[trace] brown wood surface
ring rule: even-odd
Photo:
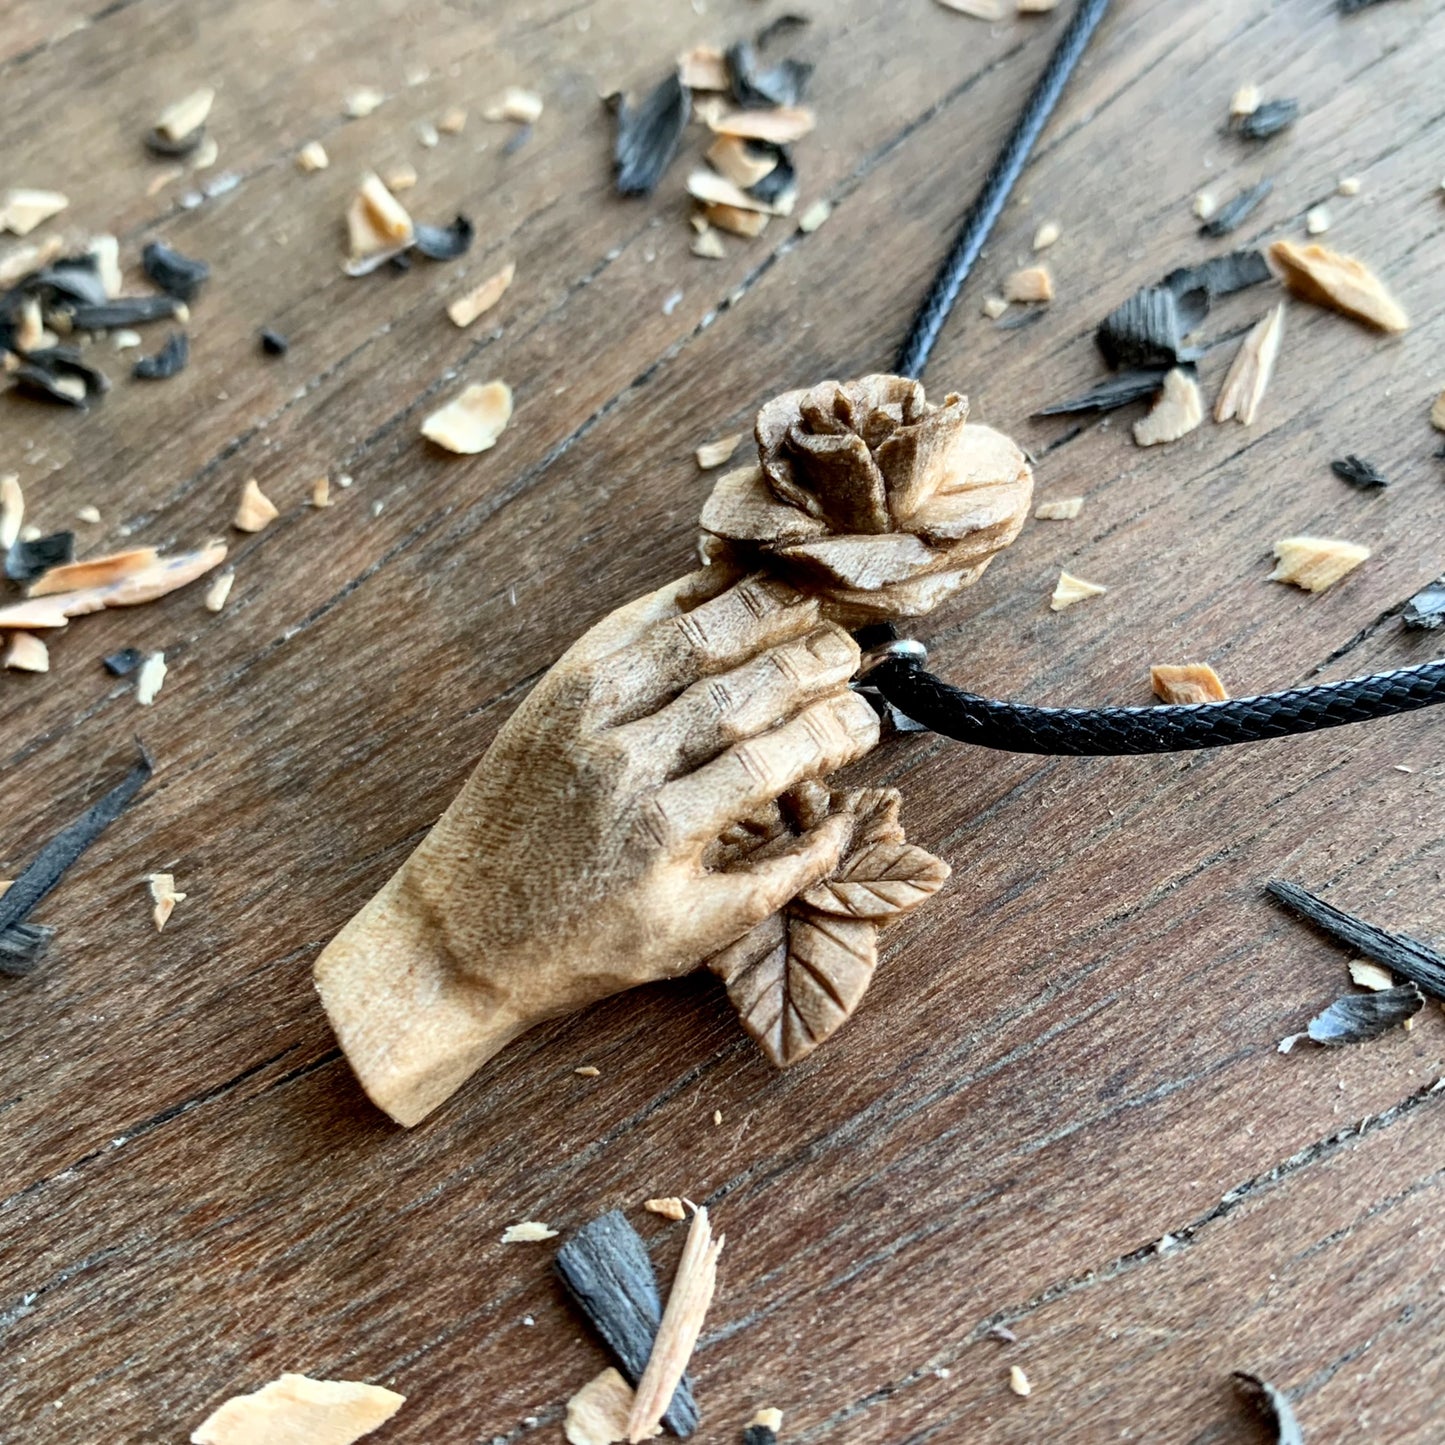
[[[222,1399],[288,1370],[388,1384],[410,1400],[377,1441],[559,1440],[562,1403],[605,1359],[552,1282],[550,1245],[500,1245],[506,1223],[538,1217],[561,1229],[625,1206],[670,1270],[682,1231],[639,1210],[656,1193],[707,1200],[730,1242],[695,1374],[705,1442],[733,1440],[758,1405],[779,1405],[793,1442],[1240,1441],[1266,1438],[1230,1393],[1229,1371],[1254,1369],[1292,1394],[1309,1440],[1439,1441],[1445,1019],[1433,1004],[1410,1032],[1349,1052],[1274,1046],[1347,985],[1342,953],[1268,904],[1262,883],[1283,874],[1420,936],[1445,936],[1445,769],[1435,715],[1191,758],[1073,761],[980,754],[929,737],[887,744],[857,775],[903,787],[909,836],[955,865],[950,887],[887,937],[884,967],[847,1031],[786,1076],[768,1069],[708,977],[630,994],[522,1039],[418,1131],[394,1129],[361,1098],[317,1008],[308,974],[318,950],[416,843],[524,691],[588,621],[685,569],[707,484],[690,455],[784,387],[885,366],[946,239],[1065,17],[984,25],[924,0],[823,5],[795,48],[815,59],[819,131],[798,147],[803,203],[830,197],[835,215],[810,237],[781,222],[716,263],[689,256],[681,164],[650,203],[613,198],[599,91],[649,84],[684,46],[746,34],[774,6],[412,0],[131,0],[109,5],[11,0],[0,8],[3,181],[65,190],[75,225],[119,232],[128,264],[153,235],[212,262],[215,279],[194,310],[192,367],[170,383],[118,385],[88,416],[0,397],[0,469],[20,470],[33,521],[58,528],[89,502],[105,517],[84,542],[192,545],[224,532],[242,481],[255,475],[283,512],[265,533],[236,540],[233,600],[213,617],[192,589],[144,609],[81,619],[53,641],[51,675],[0,677],[1,877],[121,772],[139,731],[159,762],[155,782],[36,916],[60,930],[43,969],[0,990],[0,1440],[178,1442]],[[1145,702],[1150,662],[1211,660],[1236,694],[1426,660],[1439,642],[1398,629],[1399,604],[1445,566],[1445,481],[1425,413],[1444,381],[1442,0],[1398,0],[1346,21],[1324,0],[1126,0],[1103,25],[927,372],[1036,453],[1040,496],[1086,496],[1078,521],[1033,523],[976,587],[921,628],[944,675],[998,695],[1050,702]],[[1332,243],[1368,258],[1412,312],[1412,331],[1391,341],[1297,304],[1262,419],[1140,452],[1121,422],[1030,422],[1031,410],[1096,379],[1092,325],[1135,287],[1204,254],[1189,199],[1206,182],[1227,192],[1268,172],[1277,190],[1240,239],[1302,234],[1302,213],[1354,173],[1362,194],[1332,200]],[[423,219],[472,213],[480,236],[466,262],[350,281],[339,273],[339,219],[360,167],[410,159],[422,176],[406,200]],[[151,199],[139,136],[163,104],[201,82],[218,87],[212,129],[236,187],[188,212],[183,179]],[[496,376],[516,389],[516,418],[492,453],[446,458],[420,441],[419,417],[462,382]],[[1266,583],[1270,539],[1306,530],[1366,542],[1376,555],[1318,598]],[[1052,217],[1058,300],[1033,326],[995,330],[977,308]],[[1252,150],[1218,133],[1229,95],[1245,79],[1304,105],[1294,130]],[[97,660],[123,644],[165,649],[171,675],[149,712]],[[480,108],[511,82],[547,97],[534,137],[512,157]],[[443,318],[445,301],[510,258],[518,278],[497,310],[464,334]],[[1327,472],[1345,450],[1374,458],[1395,481],[1384,496],[1357,494]],[[1062,615],[1045,604],[1061,564],[1111,591]],[[160,868],[190,895],[158,937],[142,877]],[[412,127],[457,102],[472,110],[465,132],[423,151]],[[391,95],[369,119],[343,119],[343,92],[369,83]],[[1213,335],[1263,313],[1258,291],[1217,307]],[[356,478],[326,512],[305,505],[321,473]],[[320,137],[333,166],[303,177],[294,151]],[[258,354],[260,324],[292,337],[285,359]],[[1035,1382],[1028,1400],[1006,1390],[1016,1360]],[[1233,348],[1202,363],[1211,398]],[[1001,1319],[1022,1344],[984,1338]]]

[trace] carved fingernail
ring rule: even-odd
[[[848,692],[833,703],[835,716],[852,738],[859,739],[876,737],[879,726],[877,717],[869,703],[856,693]]]
[[[808,649],[819,662],[828,667],[841,666],[853,660],[856,654],[846,637],[834,629],[821,629],[808,637],[807,644]]]

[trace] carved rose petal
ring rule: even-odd
[[[828,536],[778,549],[778,555],[805,567],[828,582],[853,590],[874,591],[888,584],[906,581],[947,566],[947,553],[932,548],[912,533],[888,533],[875,535]]]
[[[934,542],[953,542],[975,533],[992,535],[979,539],[989,555],[1014,539],[1025,520],[1032,494],[1032,475],[1027,460],[1012,440],[991,428],[969,424],[958,431],[944,465],[943,479],[937,491],[909,518],[908,527]]]
[[[884,476],[889,510],[895,526],[907,526],[915,513],[950,476],[958,436],[964,430],[968,413],[967,399],[957,394],[949,394],[943,404],[913,424],[897,428],[877,448],[876,461]]]
[[[728,472],[718,479],[702,511],[701,524],[705,530],[737,540],[786,544],[821,536],[827,531],[826,523],[778,500],[757,465]]]
[[[958,591],[976,581],[987,565],[986,561],[968,568],[931,573],[870,591],[838,588],[827,595],[827,616],[845,626],[856,627],[868,622],[921,617],[935,610]]]
[[[820,502],[826,519],[837,529],[857,533],[883,533],[889,528],[884,479],[862,436],[852,431],[817,436],[796,424],[790,428],[784,445],[793,457],[793,479],[805,483]]]

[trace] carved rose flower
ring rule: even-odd
[[[1032,488],[1032,473],[1020,449],[1000,432],[967,422],[967,399],[950,393],[940,406],[927,402],[919,382],[876,373],[845,384],[833,381],[778,396],[763,407],[755,421],[760,463],[721,477],[703,510],[702,525],[716,549],[734,552],[824,596],[837,620],[851,623],[924,614],[979,576],[991,557],[1015,538],[1026,516]]]

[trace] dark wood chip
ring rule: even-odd
[[[1350,15],[1383,2],[1383,0],[1338,0],[1338,10],[1345,15]]]
[[[114,676],[123,677],[133,672],[140,666],[144,656],[141,651],[133,647],[127,647],[103,658],[102,663],[106,670]]]
[[[453,260],[466,253],[473,241],[475,233],[474,225],[466,215],[458,214],[450,226],[437,226],[421,223],[415,224],[413,249],[428,259],[442,261]]]
[[[1331,460],[1330,466],[1335,475],[1354,486],[1364,489],[1379,489],[1388,486],[1388,478],[1372,463],[1354,454],[1347,454],[1344,458]]]
[[[776,39],[783,35],[808,26],[811,22],[810,17],[797,13],[785,12],[763,26],[755,34],[753,44],[758,51],[763,51]]]
[[[62,531],[28,541],[17,539],[8,550],[4,564],[5,575],[12,581],[25,584],[33,581],[50,568],[69,564],[75,560],[75,535],[73,531]]]
[[[790,150],[786,146],[764,142],[751,142],[748,148],[765,151],[774,156],[776,163],[770,171],[747,189],[747,193],[768,205],[774,205],[790,191],[795,191],[797,184],[796,170]]]
[[[1325,1046],[1354,1045],[1372,1040],[1402,1024],[1424,1007],[1424,997],[1416,983],[1410,982],[1389,989],[1343,996],[1308,1023],[1307,1032],[1310,1039]]]
[[[1058,415],[1085,412],[1107,412],[1154,397],[1161,388],[1168,368],[1163,366],[1126,371],[1107,379],[1084,393],[1041,409],[1034,415],[1041,416]]]
[[[1201,351],[1183,346],[1183,338],[1202,324],[1209,310],[1209,292],[1202,286],[1179,294],[1165,285],[1142,288],[1105,318],[1096,331],[1096,343],[1111,366],[1133,368],[1169,368],[1197,360]]]
[[[725,53],[732,99],[740,106],[746,108],[765,108],[796,105],[802,99],[814,68],[811,64],[789,58],[765,68],[760,64],[754,45],[747,41],[739,41],[729,47]]]
[[[1213,238],[1222,237],[1237,229],[1259,206],[1273,190],[1273,181],[1267,178],[1238,193],[1200,226],[1200,233]]]
[[[17,388],[28,395],[76,407],[85,407],[89,401],[107,391],[110,383],[105,375],[85,362],[78,351],[72,348],[59,346],[28,352],[13,373],[13,380]],[[65,383],[79,380],[83,389],[78,396]]]
[[[184,157],[193,154],[200,146],[206,135],[206,127],[202,125],[180,138],[173,138],[154,128],[148,131],[143,139],[146,149],[156,156],[164,158]]]
[[[96,331],[133,327],[175,317],[182,303],[175,295],[122,297],[107,301],[79,304],[66,308],[74,327],[79,330]]]
[[[742,1435],[742,1445],[777,1445],[777,1435],[771,1428],[765,1425],[753,1424],[745,1428]]]
[[[0,958],[11,956],[10,950],[27,948],[25,935],[16,936],[13,931],[25,922],[29,914],[62,879],[65,873],[106,828],[121,814],[153,773],[151,758],[143,750],[141,756],[132,766],[125,778],[47,843],[32,862],[0,897]]]
[[[634,1387],[642,1377],[662,1318],[661,1299],[645,1244],[621,1212],[614,1210],[585,1224],[559,1249],[555,1266],[568,1292],[615,1356],[622,1373]],[[697,1428],[699,1417],[688,1378],[684,1375],[662,1420],[670,1431],[685,1438]]]
[[[1335,907],[1298,885],[1282,880],[1273,880],[1266,886],[1269,893],[1323,931],[1417,985],[1430,996],[1445,1001],[1445,955],[1407,934],[1392,932]]]
[[[534,133],[534,126],[530,123],[525,123],[516,127],[513,133],[502,146],[500,154],[505,158],[513,156],[529,142]]]
[[[1167,275],[1160,284],[1180,295],[1202,287],[1213,300],[1274,279],[1264,254],[1259,249],[1239,249],[1192,266],[1178,268]]]
[[[210,276],[210,266],[203,261],[187,257],[157,240],[146,244],[142,252],[142,266],[147,277],[165,292],[186,302],[191,301]]]
[[[81,305],[103,305],[108,299],[95,256],[86,255],[64,258],[22,280],[14,290],[36,295],[48,306],[71,302]]]
[[[260,344],[263,352],[269,355],[277,356],[286,354],[289,349],[289,339],[281,333],[269,327],[263,327],[259,333]]]
[[[173,332],[158,352],[152,355],[139,358],[133,366],[133,377],[144,380],[167,379],[182,371],[189,362],[189,342],[185,332]]]
[[[1274,136],[1294,123],[1298,117],[1300,109],[1298,101],[1291,99],[1281,99],[1263,103],[1250,113],[1238,118],[1235,125],[1236,132],[1247,140],[1262,140]]]
[[[1402,615],[1402,621],[1407,628],[1418,630],[1435,630],[1445,623],[1445,577],[1442,577],[1415,594],[1408,602]]]
[[[1276,1445],[1304,1445],[1304,1437],[1288,1399],[1277,1388],[1255,1375],[1237,1370],[1233,1376],[1237,1389],[1261,1414],[1272,1420],[1276,1431]]]
[[[691,114],[690,93],[674,69],[638,106],[631,106],[621,97],[616,98],[614,157],[616,190],[623,195],[651,195],[675,155]]]

